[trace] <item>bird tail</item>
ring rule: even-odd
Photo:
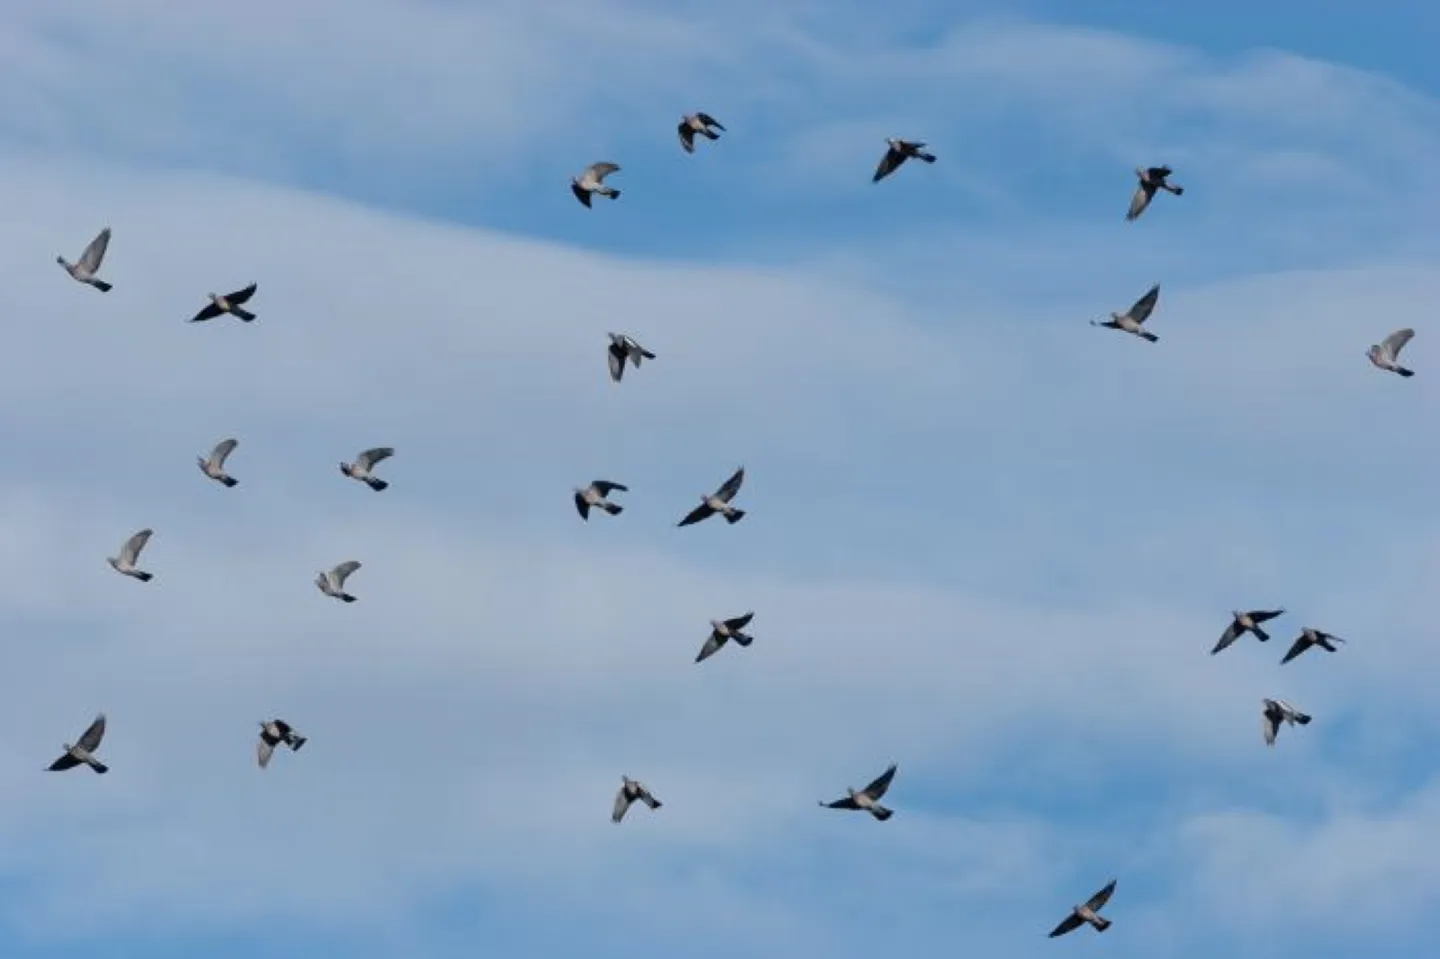
[[[1270,635],[1265,631],[1258,627],[1254,627],[1252,630],[1258,640],[1262,642],[1266,642],[1270,639]]]
[[[1140,336],[1149,342],[1157,342],[1159,338],[1156,334],[1148,331],[1141,331]]]
[[[873,817],[882,822],[888,820],[893,815],[893,811],[886,807],[878,805],[873,805],[870,810]]]
[[[153,574],[143,571],[136,570],[133,574],[135,578],[142,582],[150,582],[153,578]]]
[[[1184,194],[1184,187],[1176,185],[1172,185],[1166,184],[1165,188],[1174,195],[1179,196]]]
[[[253,313],[238,307],[232,307],[230,312],[238,319],[244,322],[253,322],[257,316]]]
[[[615,200],[621,197],[621,190],[614,188],[609,188],[607,193],[604,194],[610,199]]]
[[[112,288],[112,284],[98,279],[91,279],[90,284],[100,291],[103,292],[109,292]]]
[[[106,774],[109,770],[108,766],[95,759],[91,759],[88,764],[92,770],[98,774]]]
[[[746,511],[741,509],[733,509],[725,514],[726,523],[733,524],[739,522],[746,515]]]
[[[219,481],[227,488],[232,488],[238,484],[239,481],[228,475],[224,475],[219,477]]]
[[[355,602],[357,598],[353,595],[343,592],[339,594],[338,598],[347,604]]]
[[[1394,371],[1401,376],[1407,378],[1413,376],[1414,372],[1409,369],[1397,366]]]
[[[1294,716],[1295,722],[1301,725],[1308,725],[1313,718],[1307,714],[1297,713]]]
[[[1091,920],[1094,927],[1098,932],[1103,932],[1111,926],[1111,921],[1103,917],[1097,915]]]
[[[739,632],[736,632],[732,637],[736,643],[743,647],[749,647],[753,641],[753,636]]]
[[[367,477],[364,481],[371,489],[378,492],[387,489],[389,485],[387,481],[374,477]]]
[[[914,155],[919,159],[927,163],[932,163],[936,162],[936,156],[927,152],[918,152]]]
[[[617,504],[607,502],[600,504],[601,508],[610,515],[618,515],[623,512],[624,507]]]
[[[656,798],[646,796],[648,797],[643,797],[646,804],[650,809],[658,809],[664,804]]]
[[[307,737],[299,736],[293,736],[290,745],[291,751],[298,751],[308,741]]]

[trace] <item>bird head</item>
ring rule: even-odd
[[[61,265],[68,268],[69,264],[63,256],[56,256],[56,262]]]

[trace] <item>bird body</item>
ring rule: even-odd
[[[345,581],[362,566],[359,561],[350,560],[339,564],[330,570],[318,572],[315,582],[318,589],[324,594],[348,604],[356,601],[357,597],[344,590]]]
[[[223,295],[212,293],[208,294],[210,303],[199,311],[189,322],[201,322],[227,314],[232,315],[244,322],[251,322],[257,318],[255,314],[243,308],[243,304],[247,303],[256,292],[258,284],[252,283],[245,288]]]
[[[1262,701],[1262,732],[1267,746],[1273,746],[1281,724],[1296,725],[1308,725],[1313,719],[1285,700],[1265,698]]]
[[[819,801],[819,805],[826,808],[860,811],[865,811],[878,821],[886,821],[893,815],[893,811],[880,804],[879,800],[885,795],[897,771],[897,765],[892,763],[886,770],[863,789],[858,791],[848,787],[846,798],[831,802]]]
[[[1370,346],[1367,355],[1373,365],[1380,369],[1395,373],[1401,377],[1408,378],[1414,375],[1413,371],[1399,364],[1398,358],[1405,345],[1414,337],[1414,329],[1405,328],[1393,332],[1380,343]]]
[[[111,236],[111,229],[106,225],[85,248],[77,262],[71,264],[62,256],[57,256],[57,261],[74,280],[91,286],[103,292],[109,292],[112,288],[111,284],[100,279],[96,276],[105,256]]]
[[[612,813],[612,822],[617,823],[621,822],[633,802],[640,801],[652,810],[660,808],[664,804],[656,799],[643,784],[626,776],[622,776],[622,785],[615,798]]]
[[[574,493],[574,500],[576,508],[583,520],[588,520],[589,512],[592,507],[600,509],[610,515],[618,515],[623,512],[623,506],[610,502],[607,498],[612,491],[626,492],[629,488],[621,484],[604,480],[595,480],[583,488],[575,488]]]
[[[699,522],[717,513],[723,515],[727,522],[733,525],[746,515],[745,511],[731,505],[731,501],[738,493],[744,481],[745,469],[741,466],[713,493],[702,496],[700,505],[687,514],[676,526],[684,527]]]
[[[732,639],[740,646],[747,647],[753,642],[753,637],[742,631],[753,618],[754,612],[748,612],[741,616],[721,621],[711,620],[712,631],[695,660],[697,664],[711,656]]]
[[[306,737],[300,735],[284,720],[276,718],[259,722],[260,732],[257,747],[257,762],[261,769],[267,768],[276,746],[283,744],[290,748],[292,752],[297,751],[308,741]]]
[[[123,544],[118,556],[106,558],[108,562],[117,572],[143,582],[149,582],[154,575],[135,566],[140,554],[153,534],[153,530],[146,528],[135,533]]]
[[[238,444],[238,439],[228,438],[218,443],[207,457],[197,457],[199,468],[206,476],[228,488],[232,488],[238,484],[237,480],[225,473],[224,466],[226,460]]]
[[[48,771],[63,771],[83,764],[88,766],[97,774],[108,773],[108,766],[101,762],[94,754],[102,742],[106,729],[106,715],[100,712],[73,745],[68,743],[63,745],[64,752],[48,767]]]
[[[606,177],[620,170],[619,165],[601,160],[589,166],[571,181],[571,190],[579,202],[587,208],[592,207],[592,196],[598,194],[613,200],[621,197],[621,191],[603,183]]]
[[[1259,641],[1266,642],[1271,637],[1260,625],[1283,614],[1283,609],[1270,610],[1232,611],[1232,621],[1211,651],[1211,655],[1217,654],[1228,647],[1247,632],[1254,634]]]
[[[1144,294],[1123,314],[1111,312],[1111,320],[1103,322],[1092,320],[1090,325],[1120,330],[1131,334],[1153,343],[1158,340],[1158,336],[1143,328],[1143,324],[1149,317],[1157,304],[1160,286],[1157,282]]]
[[[909,159],[914,158],[932,165],[936,160],[935,155],[925,150],[926,143],[919,141],[909,141],[893,137],[886,140],[888,149],[881,159],[872,177],[872,182],[877,183],[891,174]]]
[[[1165,165],[1145,168],[1137,168],[1135,172],[1137,177],[1138,183],[1126,215],[1126,221],[1135,221],[1149,205],[1158,190],[1163,190],[1177,196],[1183,195],[1185,188],[1168,182],[1168,177],[1174,172]]]
[[[611,332],[607,334],[610,340],[610,344],[607,349],[607,359],[611,381],[618,383],[622,381],[627,359],[637,370],[641,365],[643,359],[655,359],[655,354],[646,349],[629,335]]]
[[[358,455],[353,463],[340,462],[339,467],[341,472],[348,477],[364,483],[373,490],[379,492],[388,488],[389,483],[374,476],[372,472],[375,466],[394,455],[394,447],[378,447],[365,450]]]
[[[678,134],[683,150],[688,153],[694,153],[694,138],[697,134],[703,136],[712,141],[716,140],[720,137],[716,131],[725,131],[725,127],[712,117],[704,112],[698,112],[683,117],[678,126]]]
[[[1294,642],[1281,661],[1282,665],[1291,661],[1312,647],[1318,647],[1332,653],[1339,651],[1335,643],[1342,644],[1346,642],[1339,637],[1311,627],[1303,627],[1301,634]]]
[[[1074,906],[1070,915],[1060,922],[1049,934],[1050,938],[1062,936],[1088,923],[1095,928],[1098,933],[1110,928],[1111,922],[1098,914],[1111,897],[1117,884],[1117,880],[1111,880],[1107,885],[1093,895],[1085,903]]]

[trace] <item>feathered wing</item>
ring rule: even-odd
[[[625,365],[626,353],[617,350],[613,345],[607,350],[607,358],[611,379],[616,382],[621,382],[625,369]]]
[[[88,752],[92,752],[98,748],[102,741],[106,730],[106,718],[103,713],[97,715],[92,722],[81,735],[76,744],[82,749]]]
[[[139,531],[127,540],[121,550],[119,558],[124,565],[133,565],[138,562],[139,556],[153,534],[153,529],[146,528]]]
[[[216,445],[209,456],[209,460],[212,466],[218,470],[223,468],[226,460],[238,444],[238,439],[228,438]]]
[[[358,561],[351,561],[341,562],[326,575],[335,590],[343,590],[346,580],[363,565]]]
[[[627,788],[623,785],[616,795],[612,811],[612,822],[616,823],[620,823],[623,819],[630,806],[632,801],[629,797]]]
[[[826,808],[846,810],[858,810],[859,807],[852,798],[848,797],[830,802],[821,801],[820,805]]]
[[[257,747],[257,761],[260,768],[265,769],[268,765],[274,753],[274,745],[262,737],[258,742]]]
[[[745,476],[745,468],[741,466],[720,486],[715,495],[723,502],[729,503],[739,491],[743,484]]]
[[[687,514],[676,526],[681,527],[691,525],[711,516],[715,511],[706,503],[702,503]]]
[[[701,123],[724,132],[726,129],[720,122],[710,115],[704,112],[697,112],[696,117]]]
[[[681,144],[686,153],[694,153],[694,132],[687,121],[682,120],[678,127],[678,133]]]
[[[93,274],[100,268],[107,250],[111,235],[111,229],[107,226],[89,243],[83,252],[77,265],[83,271]]]
[[[388,447],[378,447],[365,450],[356,457],[356,465],[367,472],[379,463],[393,456],[395,452],[394,448]]]
[[[1063,920],[1049,933],[1049,937],[1053,938],[1061,936],[1073,931],[1083,925],[1085,920],[1073,912]]]
[[[208,304],[193,316],[189,322],[201,322],[221,316],[224,312],[212,302]]]
[[[862,792],[877,801],[885,795],[897,771],[897,764],[891,764],[882,774],[866,786]]]
[[[754,616],[754,612],[750,611],[740,616],[725,620],[725,624],[729,629],[734,630],[742,629],[750,623]]]
[[[241,305],[248,301],[255,293],[258,287],[258,283],[252,283],[244,288],[225,295],[225,300],[232,305]]]
[[[1392,333],[1383,340],[1381,344],[1382,349],[1392,360],[1398,360],[1399,354],[1413,337],[1415,331],[1409,328],[1405,328]]]
[[[607,496],[613,491],[628,492],[628,487],[617,482],[601,480],[595,480],[591,485],[595,487],[602,497]]]
[[[1158,283],[1153,286],[1134,303],[1127,314],[1136,324],[1143,324],[1153,311],[1157,303],[1160,287]]]
[[[726,639],[718,633],[712,630],[696,658],[695,662],[698,663],[703,661],[711,656],[721,648]]]
[[[878,182],[894,172],[906,159],[905,154],[891,147],[882,157],[872,177],[872,182]]]
[[[1108,884],[1098,891],[1087,901],[1086,905],[1090,910],[1098,912],[1111,898],[1117,885],[1118,880],[1112,879]]]
[[[1268,703],[1262,713],[1262,731],[1266,745],[1273,746],[1275,742],[1281,719],[1280,710],[1271,708]]]
[[[620,168],[617,164],[603,161],[597,162],[588,167],[584,174],[592,178],[598,183],[602,182],[609,175],[620,170]]]

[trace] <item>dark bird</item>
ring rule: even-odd
[[[897,138],[887,138],[888,150],[881,159],[871,180],[877,183],[892,173],[912,157],[933,165],[937,157],[923,149],[927,145],[920,141],[909,141]]]
[[[742,647],[748,647],[753,641],[753,637],[743,632],[743,628],[749,624],[754,615],[753,611],[737,617],[721,621],[711,621],[712,631],[696,658],[695,663],[701,662],[715,653],[728,641],[732,639]]]
[[[107,250],[111,235],[111,229],[107,226],[100,231],[87,246],[76,263],[70,263],[62,256],[57,256],[57,261],[76,281],[90,285],[102,292],[109,292],[112,288],[111,284],[100,279],[96,276]]]
[[[1300,711],[1287,701],[1263,698],[1262,730],[1266,746],[1273,746],[1282,723],[1292,725],[1308,725],[1311,721],[1312,717]]]
[[[189,322],[200,322],[215,318],[225,314],[230,314],[247,323],[256,319],[255,314],[242,308],[242,305],[249,301],[257,289],[257,284],[253,283],[242,289],[222,296],[212,293],[208,294],[211,302],[194,316]]]
[[[621,196],[621,191],[605,184],[604,179],[611,174],[620,170],[619,166],[613,163],[601,161],[593,164],[586,168],[579,176],[572,178],[571,185],[572,192],[580,203],[587,208],[592,207],[592,194],[598,194],[614,200]]]
[[[1135,170],[1138,184],[1131,201],[1126,217],[1126,221],[1133,221],[1141,215],[1151,202],[1157,190],[1164,190],[1178,196],[1184,193],[1184,187],[1168,183],[1166,178],[1174,172],[1167,166],[1158,166]]]
[[[694,137],[698,134],[713,141],[718,139],[720,135],[714,131],[725,131],[725,127],[712,117],[703,111],[683,117],[678,127],[678,134],[683,149],[688,153],[694,153]]]
[[[48,767],[48,771],[61,771],[70,769],[83,764],[88,765],[96,773],[103,774],[108,772],[108,767],[97,759],[94,754],[102,742],[106,729],[106,718],[104,714],[99,713],[74,745],[64,744],[64,753]]]
[[[637,370],[644,359],[655,359],[655,354],[647,350],[629,335],[611,332],[607,334],[611,342],[607,350],[607,360],[612,381],[618,383],[623,379],[627,358]]]
[[[220,483],[228,488],[233,488],[239,482],[224,471],[224,465],[226,460],[238,445],[238,440],[234,438],[228,438],[215,445],[208,457],[197,457],[199,468],[208,477]]]
[[[847,788],[847,797],[831,802],[819,801],[820,806],[831,809],[862,810],[867,812],[879,821],[886,821],[893,815],[893,811],[880,804],[879,800],[885,795],[897,770],[897,764],[891,764],[884,772],[860,791]]]
[[[587,487],[574,489],[574,503],[582,519],[587,521],[591,507],[596,507],[613,516],[623,512],[623,506],[610,502],[606,497],[613,491],[628,492],[628,487],[622,484],[604,480],[594,480]]]
[[[1303,627],[1301,635],[1297,638],[1281,661],[1282,665],[1291,661],[1313,646],[1317,646],[1332,653],[1338,651],[1335,643],[1346,643],[1342,638],[1311,627]]]
[[[620,823],[633,802],[638,801],[642,802],[653,810],[660,808],[664,804],[653,796],[643,784],[626,776],[622,776],[622,786],[616,796],[612,812],[612,823]]]
[[[1049,934],[1050,938],[1062,936],[1087,923],[1091,924],[1100,933],[1111,927],[1111,921],[1098,915],[1098,911],[1107,903],[1113,894],[1118,880],[1111,880],[1107,885],[1097,892],[1086,902],[1073,908],[1071,914],[1059,923]]]
[[[1090,320],[1091,325],[1120,330],[1139,337],[1152,343],[1158,341],[1158,336],[1144,329],[1143,325],[1155,308],[1158,298],[1160,287],[1158,283],[1153,286],[1133,304],[1125,314],[1111,313],[1111,320],[1103,321]]]
[[[300,735],[284,720],[276,718],[271,720],[259,722],[260,734],[257,746],[257,759],[260,769],[266,769],[277,745],[283,744],[289,747],[292,752],[297,751],[308,741],[306,737]]]
[[[707,518],[716,513],[721,513],[729,524],[733,524],[739,521],[746,515],[745,511],[732,506],[730,503],[742,486],[746,470],[742,466],[713,493],[703,496],[700,504],[683,518],[676,526],[681,527],[691,525]]]
[[[1271,636],[1260,625],[1283,614],[1284,609],[1272,610],[1232,611],[1232,622],[1226,629],[1211,652],[1211,656],[1227,648],[1247,632],[1253,633],[1260,642],[1267,642]]]
[[[1379,344],[1372,345],[1367,352],[1368,359],[1378,368],[1395,373],[1403,377],[1408,378],[1414,375],[1413,371],[1400,365],[1398,361],[1399,354],[1414,335],[1414,329],[1405,328],[1392,333]]]

